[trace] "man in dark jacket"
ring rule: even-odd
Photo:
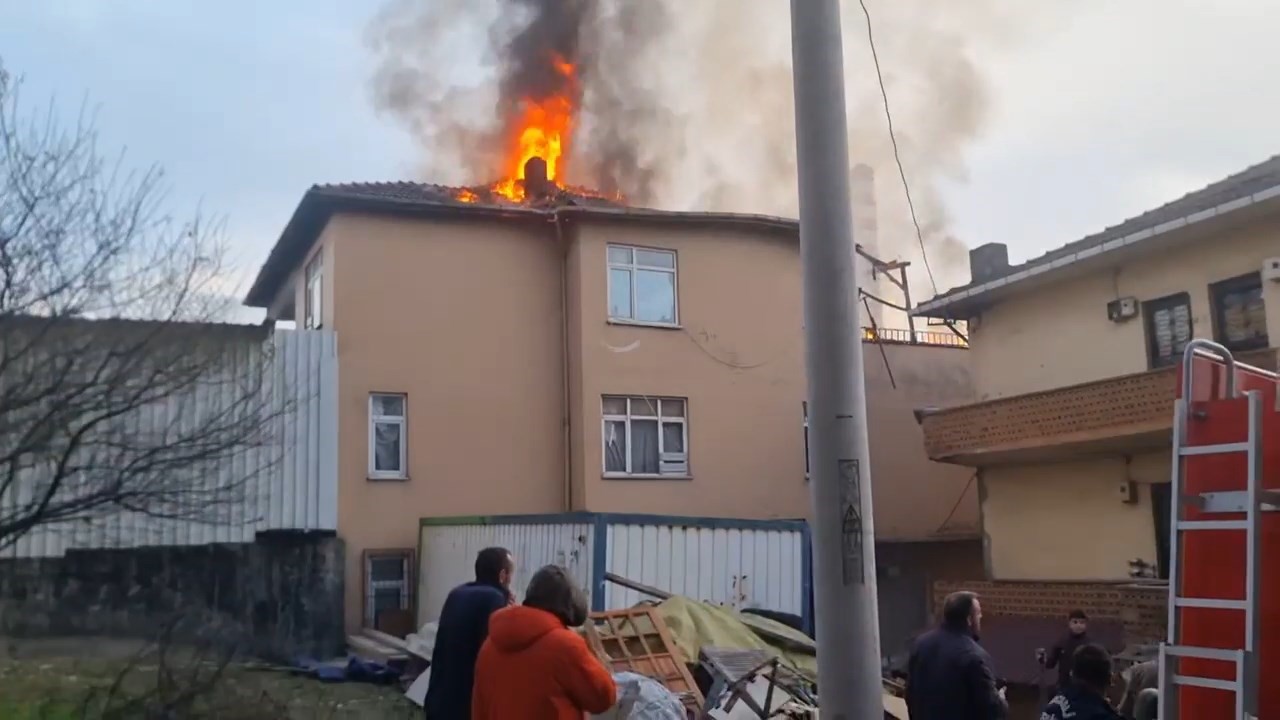
[[[1007,716],[1008,708],[1002,691],[998,690],[990,657],[977,641],[981,626],[981,605],[975,593],[957,592],[947,597],[944,604],[942,626],[920,637],[914,644],[909,658],[906,697],[908,713],[912,720],[1001,720]]]
[[[447,597],[441,612],[432,658],[424,708],[426,720],[470,720],[472,691],[477,656],[487,636],[490,614],[512,603],[509,586],[514,569],[514,561],[509,551],[498,546],[481,550],[475,561],[475,581],[454,588]]]
[[[1086,644],[1077,649],[1072,660],[1072,680],[1046,705],[1040,720],[1122,720],[1121,716],[1110,706],[1105,696],[1112,680],[1112,661],[1107,651],[1098,645]]]
[[[1090,643],[1087,628],[1088,618],[1083,610],[1076,609],[1069,613],[1067,632],[1046,654],[1041,653],[1040,661],[1047,670],[1057,668],[1058,680],[1055,693],[1070,685],[1073,657],[1078,648]]]

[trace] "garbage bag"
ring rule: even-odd
[[[614,707],[605,713],[591,716],[593,720],[686,720],[686,715],[683,705],[677,696],[654,679],[631,672],[621,672],[613,675],[618,691],[618,700]]]

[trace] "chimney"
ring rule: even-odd
[[[542,157],[534,156],[525,163],[524,170],[524,184],[526,197],[530,199],[537,199],[551,197],[554,193],[555,187],[549,180],[547,176],[547,163]]]
[[[972,283],[980,283],[996,279],[1007,275],[1009,271],[1008,252],[1007,246],[1002,243],[988,243],[969,250],[969,259],[971,279]]]
[[[854,243],[872,256],[879,257],[879,246],[874,169],[866,164],[857,164],[851,169],[850,186],[854,236]],[[865,291],[881,297],[886,296],[880,291],[878,278],[873,277],[871,263],[854,252],[854,260],[857,271],[859,287]],[[859,300],[860,309],[864,311],[870,306],[871,318],[864,319],[864,324],[870,325],[873,320],[877,326],[883,326],[884,306],[876,302],[869,302],[864,307]]]

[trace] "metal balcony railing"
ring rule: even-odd
[[[906,329],[888,328],[876,328],[864,327],[862,333],[864,340],[874,342],[966,348],[967,344],[963,338],[949,331],[914,331],[914,337],[912,331]]]

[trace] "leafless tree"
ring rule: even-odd
[[[161,171],[155,168],[135,171],[98,153],[93,118],[83,112],[73,126],[60,124],[54,107],[28,115],[19,101],[19,83],[0,66],[0,551],[40,526],[86,526],[123,515],[212,520],[237,503],[246,481],[269,461],[269,415],[280,410],[271,399],[269,353],[260,350],[267,330],[216,324],[230,308],[221,229],[198,218],[182,222],[165,214]]]

